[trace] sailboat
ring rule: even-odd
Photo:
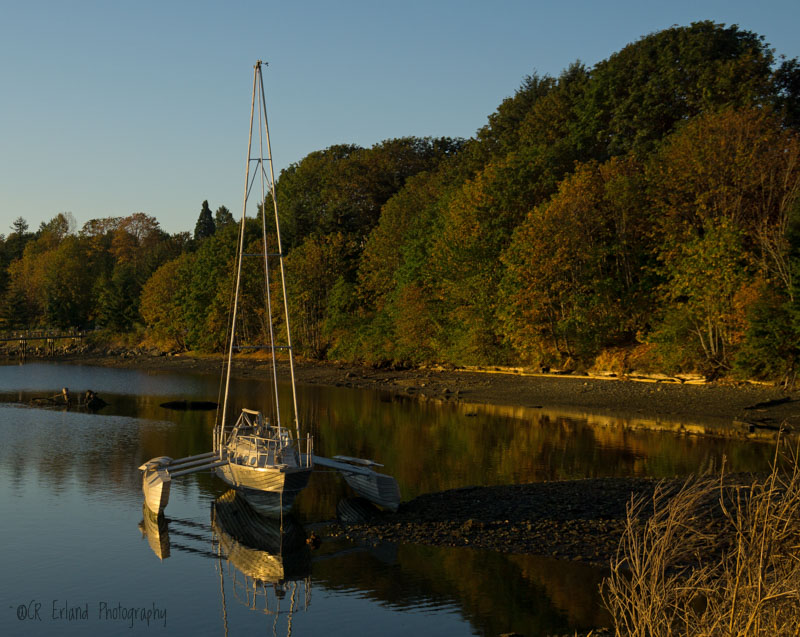
[[[221,398],[214,429],[213,451],[175,460],[167,456],[154,458],[139,467],[143,474],[143,487],[146,507],[160,515],[167,505],[172,478],[210,469],[262,515],[278,517],[289,511],[296,497],[307,485],[315,465],[338,471],[357,492],[385,508],[396,510],[401,499],[395,478],[374,472],[372,466],[382,466],[370,460],[339,456],[331,459],[313,455],[313,436],[301,433],[287,297],[287,288],[262,72],[263,62],[258,61],[254,67],[249,136],[242,211],[235,262],[235,280],[220,390]],[[255,350],[268,351],[270,388],[267,414],[250,406],[235,408],[231,382],[235,354]],[[291,399],[288,417],[281,405],[278,377],[278,352],[286,353]],[[248,203],[258,177],[260,185],[260,202],[257,215],[260,220],[260,240],[255,240],[247,216]],[[261,278],[264,307],[254,306],[244,288],[252,288],[252,278]],[[277,343],[272,313],[282,305],[285,342]],[[279,284],[272,290],[273,272],[279,275]],[[260,252],[248,252],[256,242]]]
[[[214,433],[214,448],[221,464],[215,468],[217,475],[246,499],[257,512],[268,515],[278,515],[290,509],[297,494],[307,486],[313,467],[312,436],[301,437],[299,421],[284,264],[262,70],[262,62],[258,61],[254,68],[248,153],[245,171],[244,195],[236,258],[236,275],[225,366],[222,408],[218,413]],[[235,351],[266,350],[271,364],[271,411],[267,416],[252,408],[242,408],[238,416],[232,416],[230,386]],[[249,339],[243,315],[243,264],[248,257],[258,258],[263,276],[264,308],[263,329],[255,332],[268,332],[269,343],[256,343]],[[246,248],[247,205],[257,176],[260,183],[260,199],[261,253],[247,253]],[[278,384],[278,349],[287,352],[295,434],[283,424]],[[276,262],[280,273],[279,300],[284,310],[286,344],[275,343],[271,273]],[[274,253],[269,250],[270,230],[267,212],[268,199],[271,203],[274,222]],[[255,136],[257,143],[257,157],[253,156]]]

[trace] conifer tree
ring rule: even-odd
[[[203,201],[201,211],[196,224],[194,232],[194,236],[195,240],[201,240],[211,236],[215,233],[216,226],[207,200]]]

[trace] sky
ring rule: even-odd
[[[258,58],[270,64],[264,71],[272,146],[276,173],[310,153],[340,142],[368,147],[386,139],[407,136],[472,137],[506,96],[512,95],[529,73],[556,75],[577,59],[590,67],[643,36],[669,27],[708,19],[761,34],[778,54],[800,58],[800,4],[797,0],[652,2],[648,0],[595,1],[486,0],[324,1],[88,0],[22,2],[18,0],[0,0],[0,234],[9,232],[11,223],[22,215],[32,230],[61,212],[71,212],[79,228],[90,219],[143,212],[156,218],[166,232],[192,231],[205,199],[213,210],[223,204],[239,215],[242,203],[253,67]]]

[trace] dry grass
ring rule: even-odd
[[[628,508],[626,529],[602,591],[603,598],[614,619],[616,635],[651,637],[672,635],[737,636],[762,635],[800,635],[800,470],[797,449],[779,443],[769,476],[738,487],[721,477],[701,476],[688,479],[680,488],[659,484],[649,505],[644,499],[632,500]]]

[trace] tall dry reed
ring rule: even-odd
[[[714,478],[707,474],[687,479],[680,487],[661,482],[650,499],[632,499],[628,506],[626,527],[610,573],[602,588],[603,600],[614,618],[616,634],[635,637],[657,637],[671,635],[713,636],[800,635],[800,469],[797,449],[779,441],[769,475],[739,486],[722,476]]]

